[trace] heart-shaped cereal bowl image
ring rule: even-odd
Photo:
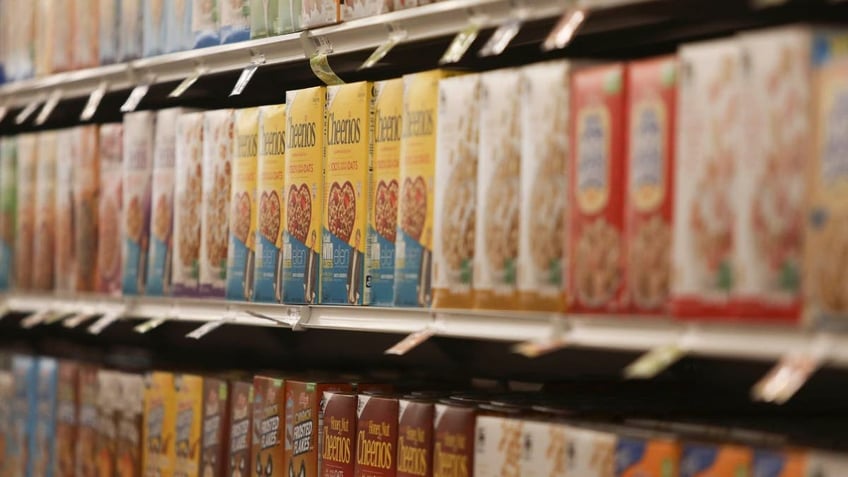
[[[407,178],[404,181],[401,193],[400,216],[401,226],[405,233],[417,241],[420,240],[423,230],[426,218],[428,197],[426,184],[424,180],[420,175],[413,179]]]
[[[328,222],[327,226],[331,233],[332,233],[344,242],[348,242],[352,234],[355,223],[356,215],[356,194],[351,181],[347,181],[342,184],[335,182],[331,185],[328,196],[327,212]]]
[[[262,235],[271,243],[275,243],[279,234],[281,222],[280,216],[281,208],[280,197],[276,191],[264,191],[261,196],[260,200],[259,221],[259,229]]]
[[[248,192],[240,192],[235,195],[235,200],[233,204],[232,232],[237,239],[243,243],[247,243],[248,236],[250,231],[251,207],[250,198]]]
[[[397,180],[392,180],[388,182],[380,180],[376,188],[376,197],[374,207],[374,227],[378,234],[379,234],[388,241],[394,243],[396,238],[398,206],[398,192],[399,186]]]
[[[300,186],[292,185],[289,189],[287,208],[286,226],[289,233],[296,239],[305,244],[311,223],[312,213],[311,195],[307,184],[300,184]]]

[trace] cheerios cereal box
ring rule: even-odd
[[[37,290],[52,290],[54,286],[54,250],[56,225],[55,196],[57,161],[57,132],[53,131],[38,133],[38,148],[36,170],[35,221],[32,267],[33,271],[33,288]]]
[[[36,175],[37,153],[37,134],[22,134],[17,137],[18,157],[17,180],[16,225],[16,239],[14,253],[14,263],[21,264],[31,264],[33,260],[33,249],[35,221]],[[14,270],[14,287],[19,290],[27,290],[32,287],[33,269],[29,266],[16,266]]]
[[[392,305],[394,296],[395,241],[397,234],[397,218],[399,202],[399,164],[402,128],[403,94],[403,80],[399,78],[374,83],[373,95],[375,106],[375,126],[373,138],[373,154],[371,182],[370,189],[372,196],[370,202],[371,210],[368,221],[368,246],[366,258],[369,262],[367,266],[370,271],[370,281],[371,305]]]
[[[90,125],[76,128],[78,139],[78,153],[72,158],[74,171],[74,181],[72,186],[74,235],[73,240],[74,253],[76,261],[76,276],[74,282],[76,291],[90,292],[95,290],[97,283],[97,260],[98,208],[100,193],[100,159],[98,126]]]
[[[172,430],[175,442],[175,452],[176,456],[174,474],[176,476],[183,476],[200,475],[200,450],[202,434],[204,385],[202,377],[188,374],[175,374],[174,379],[174,384],[176,401],[175,428]]]
[[[523,310],[564,311],[565,303],[565,285],[567,258],[567,232],[566,228],[569,149],[569,129],[570,79],[573,68],[568,61],[555,61],[526,66],[522,70],[520,118],[521,144],[519,227],[516,286]]]
[[[286,117],[285,105],[261,106],[259,113],[259,150],[256,193],[258,201],[258,206],[255,232],[256,252],[256,262],[254,278],[253,300],[265,302],[281,302],[283,291],[283,256],[282,252],[285,211],[285,139]]]
[[[152,372],[145,377],[144,398],[142,454],[143,475],[155,475],[163,477],[174,477],[176,458],[176,429],[177,399],[174,375],[166,372]]]
[[[442,80],[439,85],[438,131],[436,152],[433,242],[433,263],[432,280],[433,306],[439,308],[470,308],[474,303],[472,292],[473,264],[474,259],[478,152],[478,124],[481,118],[478,111],[480,87],[480,75],[465,75]]]
[[[226,295],[228,299],[239,300],[251,300],[253,296],[254,281],[256,264],[256,242],[257,198],[256,194],[257,182],[257,173],[259,113],[259,108],[237,109],[235,117],[235,140],[232,164],[232,186],[230,200],[231,211],[229,226],[229,241],[227,267]]]
[[[123,124],[105,124],[100,127],[99,150],[100,172],[100,195],[98,205],[97,274],[96,291],[111,294],[121,294],[121,240],[123,200],[122,188],[123,164]]]
[[[174,296],[197,296],[199,292],[200,239],[203,166],[203,112],[180,114],[176,124],[176,134],[174,188],[174,213],[172,239],[173,245],[172,263],[171,267],[173,291]]]
[[[72,214],[74,174],[74,158],[80,154],[78,137],[75,129],[65,129],[57,132],[57,151],[65,151],[68,156],[65,160],[58,160],[56,167],[56,179],[54,196],[55,206],[55,237],[54,252],[55,289],[59,292],[66,293],[74,290],[75,286],[73,282],[76,276],[76,262],[74,254],[74,224]]]
[[[628,65],[628,98],[627,103],[628,129],[627,190],[625,219],[627,228],[627,290],[633,311],[637,313],[663,313],[667,308],[671,275],[671,226],[674,191],[674,134],[677,73],[677,59],[670,56],[633,62]]]
[[[394,305],[399,306],[429,306],[431,302],[432,247],[433,237],[434,187],[439,90],[439,82],[451,74],[444,70],[433,70],[403,76],[404,88],[401,149],[399,164],[399,195],[398,226],[395,253]]]
[[[321,304],[348,304],[355,305],[368,304],[370,300],[370,291],[366,284],[370,271],[365,267],[366,237],[370,195],[369,191],[372,154],[371,138],[373,129],[372,98],[371,84],[366,82],[327,87],[325,154],[325,168],[323,234],[321,269]]]
[[[204,112],[203,139],[203,171],[201,213],[201,225],[199,267],[199,285],[201,295],[208,297],[225,297],[225,292],[228,252],[230,204],[232,179],[232,162],[235,152],[235,112],[231,109]]]
[[[747,447],[733,444],[722,445],[694,443],[689,443],[683,446],[680,467],[680,477],[746,476],[751,475],[753,459],[753,450]]]
[[[124,118],[123,145],[123,212],[122,235],[122,292],[126,295],[137,295],[144,294],[147,265],[147,257],[150,232],[150,217],[152,178],[154,151],[155,112],[143,111],[126,114]]]
[[[18,179],[18,155],[17,136],[0,138],[0,290],[7,290],[11,288],[14,282],[15,264],[14,255],[16,240],[16,230]]]
[[[572,84],[572,114],[570,127],[572,143],[571,162],[569,166],[569,264],[568,295],[571,300],[569,308],[578,312],[612,312],[623,311],[626,304],[625,287],[624,206],[627,184],[625,180],[626,156],[625,128],[626,124],[626,72],[623,64],[617,63],[604,66],[590,67],[574,73]]]
[[[643,435],[620,435],[617,440],[615,455],[615,477],[638,477],[647,475],[656,476],[678,476],[681,468],[681,446],[677,441],[668,437]]]
[[[285,185],[286,225],[283,241],[283,302],[295,304],[305,303],[310,304],[317,303],[320,297],[320,269],[323,196],[324,116],[326,93],[325,86],[286,92],[286,118]]]
[[[766,449],[758,449],[754,452],[751,475],[755,477],[807,477],[805,473],[808,461],[808,452],[798,449],[782,449],[778,450]]]

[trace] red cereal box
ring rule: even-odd
[[[320,471],[319,477],[353,477],[355,470],[356,449],[355,445],[357,425],[357,395],[352,393],[336,392],[326,392],[322,401],[322,430],[323,438],[320,444],[321,452],[319,463]]]

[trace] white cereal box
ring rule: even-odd
[[[821,451],[811,451],[808,455],[807,467],[804,477],[836,477],[848,475],[848,455],[841,453]]]
[[[521,165],[520,96],[516,94],[503,94],[504,91],[519,91],[522,73],[517,69],[507,69],[481,74],[479,157],[477,175],[477,188],[476,225],[474,256],[474,282],[475,308],[513,309],[516,304],[516,278],[518,253],[520,169]]]
[[[520,461],[520,472],[516,474],[525,477],[566,477],[570,476],[593,477],[607,477],[615,475],[616,464],[615,460],[617,439],[614,434],[557,423],[528,420],[524,422],[522,429],[522,447]]]
[[[174,209],[173,228],[172,278],[173,294],[177,296],[197,296],[199,292],[199,271],[203,162],[203,112],[182,114],[178,117],[176,125],[174,188],[173,205]]]
[[[496,416],[481,415],[476,418],[475,432],[473,477],[502,476],[523,476],[521,469],[521,454],[523,450],[523,443],[522,439],[525,422],[521,419]]]
[[[304,29],[333,24],[337,23],[341,20],[340,15],[340,0],[290,0],[294,3],[299,1],[302,5],[301,12],[300,26]]]
[[[200,291],[203,296],[223,297],[225,290],[228,250],[232,160],[234,155],[234,126],[235,112],[231,109],[204,112],[203,141],[203,199],[201,205],[201,236],[199,278]]]
[[[740,160],[743,119],[740,99],[742,80],[742,50],[737,40],[723,40],[686,45],[679,52],[681,77],[678,96],[678,125],[676,145],[677,171],[675,179],[676,192],[673,216],[680,218],[673,225],[671,304],[672,314],[682,317],[725,317],[730,315],[729,299],[734,279],[734,242],[733,231],[736,218],[734,199]]]
[[[99,148],[100,176],[98,208],[97,275],[96,291],[119,296],[121,289],[121,260],[122,246],[121,237],[123,214],[123,186],[123,124],[107,124],[100,126]]]
[[[35,221],[36,180],[37,148],[37,134],[22,134],[17,137],[18,146],[17,195],[16,220],[16,235],[14,264],[31,264],[33,260],[33,252]],[[16,266],[14,277],[15,288],[21,290],[31,289],[33,285],[33,268],[29,266]]]
[[[73,203],[74,165],[76,159],[81,153],[80,138],[77,129],[65,129],[57,132],[57,150],[67,155],[63,160],[57,160],[55,191],[55,242],[54,255],[55,289],[60,292],[69,292],[75,290],[76,266],[74,239]]]
[[[221,43],[234,43],[250,39],[250,8],[248,0],[235,0],[233,1],[224,1],[220,2],[220,27]]]
[[[100,0],[76,0],[76,12],[83,12],[83,14],[78,15],[75,23],[76,29],[73,37],[75,42],[73,63],[75,68],[87,68],[99,65],[99,16],[100,12],[99,3]]]
[[[165,48],[166,52],[175,52],[187,50],[192,48],[194,41],[192,33],[192,0],[165,0],[166,10],[165,21],[166,25],[165,30]]]
[[[97,2],[98,10],[98,52],[100,64],[110,64],[119,60],[119,40],[118,33],[120,26],[120,0],[93,0]]]
[[[138,58],[142,56],[143,38],[143,19],[142,0],[121,0],[119,8],[118,47],[118,57],[119,61],[126,61]]]
[[[52,290],[54,286],[54,244],[56,228],[55,192],[56,182],[57,152],[57,132],[47,131],[38,134],[38,147],[36,171],[35,218],[33,259],[31,263],[33,271],[33,288],[37,290]]]
[[[433,306],[439,308],[470,308],[473,304],[472,286],[475,239],[475,229],[478,139],[480,75],[465,75],[442,80],[439,85],[438,131],[436,145],[433,262]]]
[[[143,22],[143,56],[147,57],[159,55],[165,52],[166,37],[165,8],[166,0],[145,0],[143,3],[143,10],[142,14]]]
[[[76,0],[54,0],[52,14],[61,18],[53,22],[54,34],[54,43],[53,54],[51,60],[51,71],[56,72],[66,71],[74,68],[74,50],[76,43],[74,35],[79,17],[85,15],[78,15],[76,11]]]
[[[53,54],[56,43],[56,30],[57,16],[54,11],[54,2],[51,0],[37,0],[32,2],[25,2],[35,4],[35,15],[34,19],[35,33],[33,47],[35,62],[35,76],[46,76],[53,72]]]
[[[394,2],[391,0],[350,0],[341,3],[341,17],[342,21],[347,21],[359,18],[363,18],[377,15],[389,12],[393,10]]]
[[[150,227],[150,213],[154,148],[155,112],[143,111],[126,114],[124,118],[123,141],[123,181],[122,190],[123,198],[122,253],[122,290],[124,295],[144,295],[147,264],[147,257]]]
[[[192,0],[192,29],[194,40],[192,48],[203,48],[220,44],[219,25],[220,18],[218,14],[219,0]]]
[[[280,33],[280,14],[283,10],[283,4],[288,4],[293,0],[250,0],[250,38],[262,38],[276,35]],[[295,0],[298,4],[301,0]]]
[[[91,292],[95,290],[97,274],[97,258],[98,208],[100,185],[100,167],[98,145],[98,127],[94,125],[76,127],[78,153],[73,156],[73,184],[72,188],[73,202],[74,255],[76,264],[76,277],[74,281],[76,291]]]

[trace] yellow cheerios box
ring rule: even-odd
[[[163,477],[170,477],[174,475],[176,458],[175,447],[176,395],[174,383],[174,375],[166,372],[152,372],[145,379],[144,406],[142,436],[142,457],[143,475],[157,475]]]
[[[232,163],[232,181],[230,201],[229,244],[228,251],[226,297],[233,300],[252,300],[255,259],[255,237],[257,210],[256,192],[257,182],[258,135],[259,108],[247,108],[235,111],[235,141]]]
[[[259,152],[257,188],[258,211],[255,238],[257,244],[253,299],[262,302],[282,302],[282,271],[283,257],[282,250],[285,198],[285,142],[286,114],[285,104],[261,106],[259,116]]]

